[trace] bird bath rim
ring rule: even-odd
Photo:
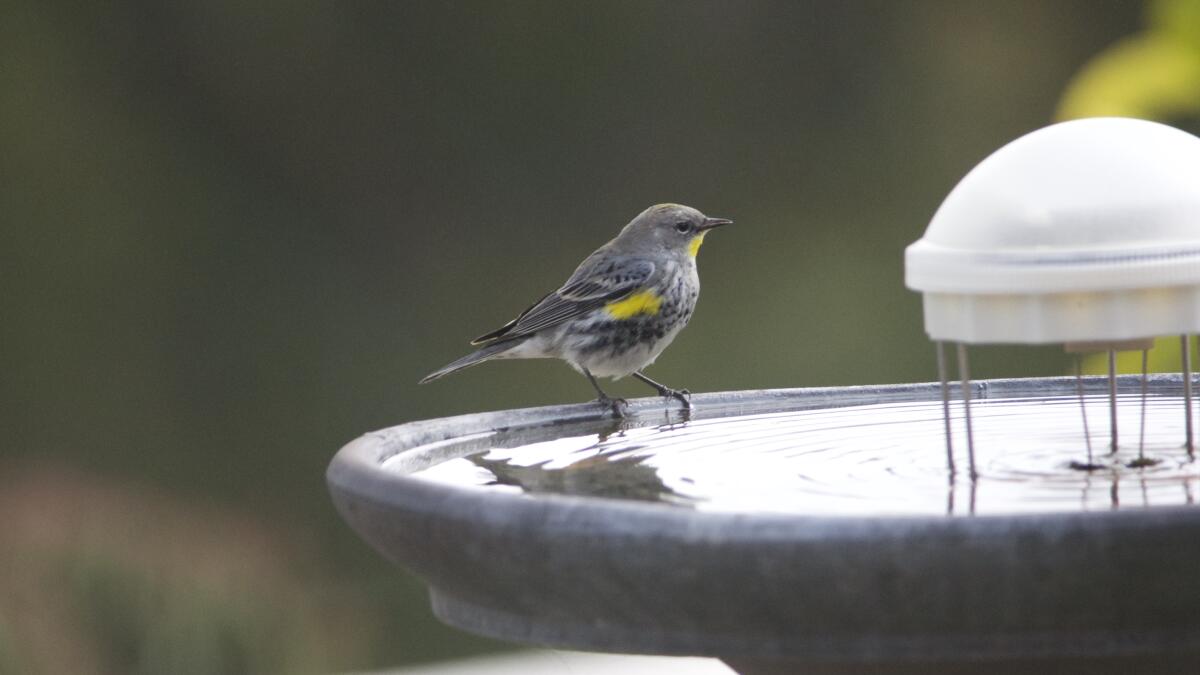
[[[395,488],[422,488],[430,483],[408,475],[421,467],[397,467],[393,460],[408,450],[461,445],[485,434],[593,423],[621,424],[620,429],[678,423],[759,413],[919,401],[940,400],[941,384],[927,383],[727,391],[692,395],[693,409],[688,411],[659,397],[629,399],[625,420],[614,420],[608,409],[593,402],[554,405],[473,413],[409,422],[363,434],[340,449],[326,472],[329,485],[343,487],[352,482],[372,497],[387,503],[409,503]],[[669,504],[576,494],[484,492],[477,488],[437,482],[438,492],[455,495],[455,504],[467,513],[470,500],[482,498],[490,505],[519,508],[531,499],[573,504],[581,501],[592,508],[632,509],[654,515],[664,511],[690,511]],[[970,382],[971,401],[1022,397],[1075,396],[1078,391],[1074,377],[978,379]],[[860,518],[872,521],[890,518],[944,520],[947,515],[913,513],[853,515],[835,514],[818,516],[768,512],[703,512],[702,518],[753,515],[757,518],[780,517],[791,522],[799,518],[838,519]],[[1148,377],[1150,394],[1184,389],[1179,374],[1153,374]],[[1047,516],[1053,513],[1000,513],[971,514],[972,518],[1005,518],[1021,516]],[[1104,377],[1084,377],[1090,393],[1107,392]],[[1141,380],[1137,375],[1118,376],[1119,387],[1132,391]],[[1153,506],[1154,511],[1176,508],[1191,511],[1192,506]],[[961,393],[956,383],[950,399],[959,402]],[[954,479],[961,483],[972,482],[963,472]],[[1107,512],[1092,511],[1086,515],[1096,517]]]
[[[343,447],[326,474],[337,508],[355,530],[388,558],[412,570],[430,584],[434,611],[443,621],[472,632],[517,642],[608,651],[839,663],[1094,656],[1194,652],[1200,650],[1200,617],[1191,618],[1200,589],[1193,581],[1193,561],[1200,558],[1200,507],[1164,506],[1134,510],[972,515],[801,516],[775,513],[708,512],[655,503],[586,496],[494,492],[421,480],[381,465],[406,450],[493,431],[604,420],[607,412],[592,403],[471,414],[404,424],[364,435]],[[694,395],[693,420],[757,412],[941,399],[939,383],[711,393]],[[972,399],[1073,394],[1073,377],[973,381]],[[653,398],[630,401],[630,421],[652,423],[663,414],[678,415],[675,407]],[[1153,389],[1183,388],[1179,376],[1152,376]],[[1127,582],[1154,578],[1149,593]]]

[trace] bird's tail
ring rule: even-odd
[[[437,370],[421,379],[418,383],[423,384],[434,380],[451,373],[497,357],[520,344],[524,340],[508,340],[489,344],[472,353],[458,359]]]

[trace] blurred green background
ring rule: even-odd
[[[442,627],[431,617],[421,582],[386,564],[338,521],[324,487],[323,471],[335,450],[362,432],[411,420],[481,410],[587,400],[593,393],[580,376],[555,362],[496,362],[420,388],[417,379],[466,351],[468,338],[498,326],[565,279],[578,261],[648,205],[675,200],[738,223],[711,236],[699,258],[705,291],[691,326],[648,372],[657,379],[695,391],[921,381],[934,378],[933,350],[922,332],[920,298],[903,287],[902,253],[963,173],[1002,144],[1057,118],[1117,112],[1169,119],[1194,130],[1200,65],[1196,2],[1091,0],[760,2],[359,2],[55,3],[9,0],[0,4],[0,362],[4,443],[0,460],[0,673],[272,673],[376,668],[506,647]],[[1062,373],[1061,350],[985,348],[972,359],[979,377]],[[645,387],[622,381],[612,394],[645,396]]]

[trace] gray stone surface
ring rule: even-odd
[[[380,468],[382,462],[417,446],[498,428],[550,425],[603,417],[598,407],[582,404],[477,414],[405,424],[362,436],[339,451],[326,474],[335,505],[349,524],[374,548],[430,583],[433,609],[443,621],[471,632],[527,644],[628,653],[719,656],[748,670],[771,671],[774,664],[807,663],[814,667],[909,663],[1154,655],[1191,660],[1200,648],[1200,508],[1178,507],[1092,513],[969,517],[798,517],[785,515],[712,513],[657,504],[582,497],[510,494],[432,483]],[[752,412],[936,398],[937,385],[888,386],[719,393],[695,396],[696,417],[717,417]],[[976,382],[977,398],[1074,394],[1072,378]],[[632,414],[662,418],[661,399],[631,401]],[[1156,376],[1150,385],[1156,394],[1180,390],[1179,377]]]

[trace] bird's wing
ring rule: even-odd
[[[565,284],[556,291],[547,295],[503,327],[474,339],[472,345],[497,339],[521,337],[559,324],[613,301],[621,299],[633,293],[643,286],[654,273],[655,264],[644,260],[610,259],[586,260]]]

